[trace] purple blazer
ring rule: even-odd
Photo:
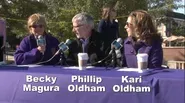
[[[38,50],[37,49],[37,45],[36,40],[34,36],[35,35],[30,34],[30,35],[26,37],[21,41],[20,45],[17,49],[14,55],[15,63],[18,65],[37,64],[36,63],[48,60],[53,56],[58,49],[58,47],[59,41],[54,37],[49,34],[45,34],[46,44],[46,50],[44,54],[43,54]],[[51,62],[44,63],[44,65],[51,65],[55,64],[59,61],[60,57],[58,56],[57,56],[50,61]]]
[[[148,60],[148,68],[154,68],[161,67],[163,60],[163,52],[161,44],[162,43],[159,39],[159,41],[155,41],[151,44],[153,45],[149,45],[143,42],[140,42],[138,45],[134,46],[131,39],[133,38],[128,37],[124,42],[124,48],[123,63],[124,63],[123,66],[125,66],[129,68],[135,68],[139,67],[137,65],[137,58],[136,56],[138,52],[141,53],[147,53],[149,55]]]

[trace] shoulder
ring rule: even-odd
[[[35,39],[33,35],[29,34],[25,37],[24,37],[20,43],[20,47],[28,47],[28,45],[32,45],[31,44]]]
[[[47,39],[48,38],[57,40],[58,39],[53,36],[51,35],[53,34],[47,33],[46,34]]]
[[[58,42],[59,44],[59,40],[55,37],[51,35],[53,34],[47,33],[46,36],[47,39],[53,42]]]
[[[102,19],[99,21],[99,25],[103,25],[106,24],[106,20]]]
[[[107,21],[103,19],[102,19],[98,22],[101,23],[105,23]]]
[[[153,40],[152,46],[154,49],[161,48],[162,48],[162,41],[160,40],[155,40],[154,42]]]
[[[96,31],[97,30],[92,30],[92,33],[91,38],[93,38],[93,40],[96,39],[103,39],[101,33]]]
[[[27,42],[32,40],[33,38],[34,40],[34,36],[30,34],[27,35],[29,36],[24,37],[22,40],[22,42]]]
[[[123,42],[125,44],[132,43],[131,40],[132,42],[132,38],[130,37],[128,37],[124,39]]]
[[[72,41],[73,42],[69,44],[69,48],[70,50],[74,50],[78,48],[79,48],[80,44],[80,40],[76,38],[76,39]]]
[[[152,42],[152,46],[161,46],[163,41],[162,37],[160,35],[156,35],[155,37],[154,35]]]

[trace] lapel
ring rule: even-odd
[[[94,30],[92,30],[92,33],[89,39],[89,42],[85,48],[85,51],[89,52],[87,53],[91,52],[91,51],[96,49],[96,38],[97,40],[96,35]]]
[[[75,40],[77,41],[77,46],[79,47],[74,47],[79,49],[76,51],[82,52],[83,50],[81,41],[79,39]]]
[[[29,47],[31,51],[32,48],[36,48],[37,47],[37,43],[34,35],[32,34],[30,34],[29,40],[30,38]]]

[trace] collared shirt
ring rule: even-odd
[[[80,39],[80,40],[82,44],[82,46],[83,52],[87,52],[86,48],[88,43],[89,43],[89,38],[85,39]]]

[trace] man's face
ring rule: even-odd
[[[86,24],[81,24],[76,20],[74,20],[73,23],[73,30],[72,30],[76,35],[77,38],[82,38],[87,39],[85,38],[89,37],[90,34],[89,34],[91,30],[90,26]]]

